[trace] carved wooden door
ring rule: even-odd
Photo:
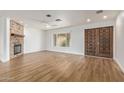
[[[85,48],[85,54],[88,55],[96,55],[96,49],[97,51],[96,47],[96,43],[97,39],[96,37],[97,33],[96,35],[96,29],[86,29],[85,34],[85,46],[86,50]]]
[[[88,55],[96,56],[105,57],[113,57],[113,28],[112,26],[110,27],[103,27],[99,28],[87,29],[85,31],[85,54]]]
[[[106,57],[113,57],[113,27],[102,27],[104,28],[100,28],[99,33],[99,56]]]

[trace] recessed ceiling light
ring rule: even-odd
[[[50,25],[46,25],[47,28],[52,27]]]
[[[107,19],[107,16],[103,16],[104,19]]]
[[[90,22],[92,20],[88,18],[87,21],[88,22]]]

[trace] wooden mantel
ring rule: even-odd
[[[11,36],[23,37],[24,37],[24,35],[13,33],[11,33]]]

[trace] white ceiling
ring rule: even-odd
[[[45,30],[60,28],[70,26],[85,24],[93,22],[97,22],[107,20],[115,19],[119,13],[121,11],[117,10],[104,10],[103,13],[99,14],[96,14],[96,10],[0,10],[0,16],[5,16],[10,17],[15,20],[19,20],[19,21],[24,23],[22,24],[29,26],[27,25],[31,25],[38,28]],[[47,13],[48,14],[52,15],[52,17],[46,17]],[[59,22],[55,21],[56,19],[60,19],[63,20]],[[88,17],[90,19],[92,20],[89,22],[87,22]],[[103,16],[107,16],[107,19],[103,19]],[[46,27],[46,25],[50,25],[50,27]]]

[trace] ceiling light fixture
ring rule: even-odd
[[[107,16],[103,16],[104,19],[107,19]]]
[[[88,18],[87,21],[88,22],[90,22],[92,20]]]
[[[50,25],[46,25],[47,28],[52,27]]]

